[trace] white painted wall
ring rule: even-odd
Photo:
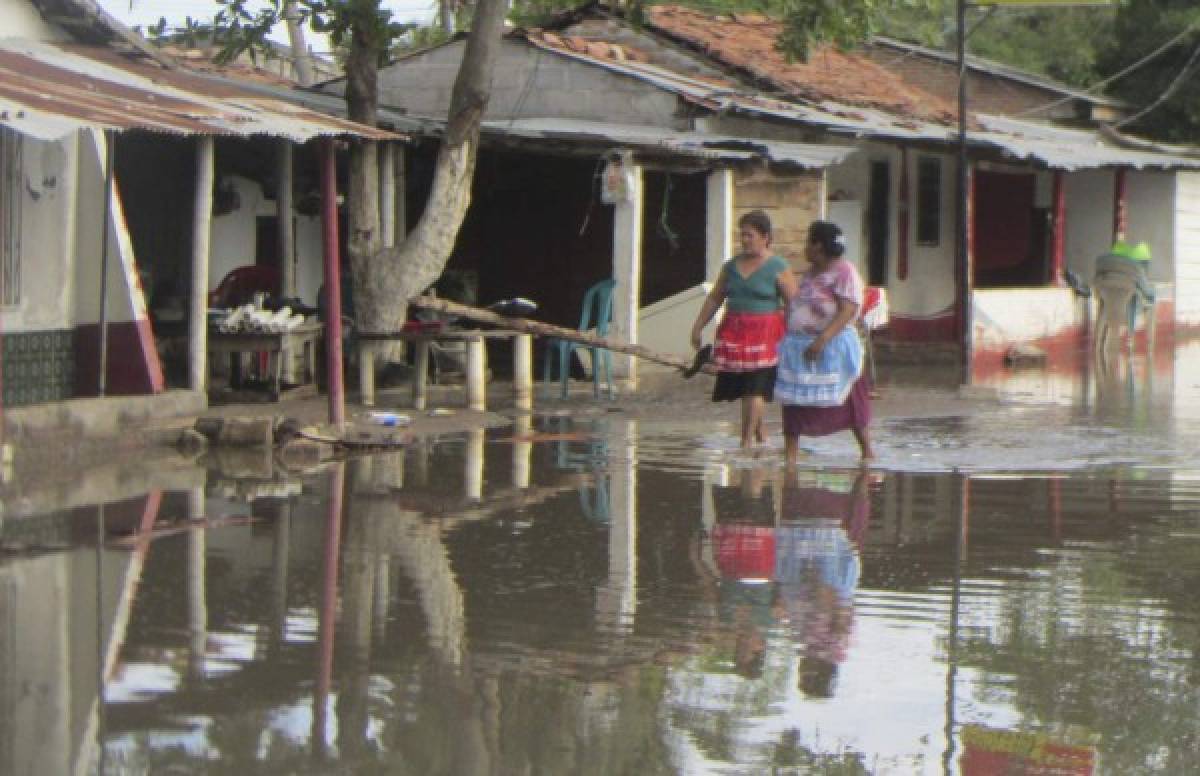
[[[1128,226],[1127,240],[1134,243],[1144,240],[1150,246],[1153,257],[1149,269],[1150,280],[1160,283],[1169,283],[1174,280],[1175,254],[1175,204],[1176,188],[1175,173],[1158,171],[1130,171],[1127,175],[1127,204]]]
[[[103,220],[105,139],[101,131],[87,130],[80,133],[77,173],[76,179],[79,194],[75,234],[74,283],[72,321],[75,325],[98,322],[100,311],[99,289],[101,285],[102,245],[100,238]],[[108,266],[106,316],[109,322],[128,322],[145,315],[144,297],[132,271],[135,265],[132,246],[119,198],[114,198],[110,221],[105,231],[108,242]]]
[[[20,38],[46,42],[68,41],[68,36],[61,29],[46,22],[28,0],[0,0],[0,37]]]
[[[11,308],[0,308],[0,326],[4,332],[34,331],[68,328],[71,324],[71,293],[73,285],[70,269],[74,245],[74,234],[71,225],[75,217],[77,145],[74,135],[58,141],[42,141],[22,137],[20,302]]]
[[[1080,322],[1081,306],[1070,289],[1054,287],[975,290],[973,298],[973,336],[977,346],[1006,346],[1016,343],[1029,342],[1061,333]]]
[[[890,165],[890,212],[888,216],[889,246],[886,274],[889,305],[895,315],[919,317],[930,316],[947,311],[955,301],[954,274],[955,204],[955,158],[950,155],[942,155],[941,217],[941,235],[937,245],[917,245],[916,240],[916,166],[919,153],[908,153],[909,232],[908,275],[903,281],[897,277],[898,239],[897,217],[899,200],[901,154],[896,148],[878,144],[866,144],[862,152],[827,170],[827,192],[831,199],[859,203],[862,209],[861,230],[857,237],[860,256],[850,256],[866,279],[867,217],[870,165],[874,161],[887,161]],[[830,217],[849,206],[830,203]]]
[[[1114,190],[1114,173],[1109,170],[1083,170],[1065,174],[1066,233],[1064,250],[1066,266],[1086,281],[1090,281],[1095,257],[1108,251],[1112,245],[1112,230]]]
[[[275,215],[275,201],[265,199],[260,183],[238,176],[221,176],[216,185],[232,185],[238,194],[239,206],[237,210],[221,215],[213,215],[210,233],[211,255],[209,273],[209,291],[214,288],[234,268],[256,264],[256,246],[257,216]]]
[[[1175,256],[1175,292],[1176,320],[1179,324],[1194,326],[1200,325],[1200,172],[1179,171],[1176,176],[1175,222],[1174,226]]]
[[[324,281],[323,266],[324,257],[323,250],[323,234],[320,216],[307,216],[297,215],[295,223],[297,267],[296,275],[297,293],[302,300],[311,305],[316,305],[318,292]],[[342,263],[347,262],[347,258],[343,256]]]

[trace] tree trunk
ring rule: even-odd
[[[444,137],[435,169],[432,189],[421,218],[406,240],[394,248],[382,248],[379,228],[377,179],[369,186],[356,187],[353,177],[377,171],[373,148],[370,154],[371,165],[351,166],[351,199],[353,211],[373,211],[373,217],[350,222],[350,251],[354,273],[355,311],[359,328],[376,331],[400,329],[407,315],[407,300],[427,288],[440,276],[449,257],[469,204],[482,118],[491,92],[491,77],[508,6],[507,0],[479,0],[454,88]],[[347,102],[351,105],[351,119],[365,121],[353,113],[352,97],[355,78],[348,60]],[[369,91],[360,94],[375,95],[374,67]],[[355,196],[366,196],[369,188],[371,196],[356,200]],[[375,124],[373,114],[366,123]]]

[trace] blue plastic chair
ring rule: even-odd
[[[602,381],[610,398],[614,393],[611,372],[611,350],[563,340],[549,340],[544,365],[544,382],[548,385],[553,381],[553,365],[557,362],[562,398],[568,397],[571,357],[576,349],[590,350],[594,395],[598,398],[601,394]],[[579,330],[586,331],[593,328],[598,336],[607,336],[612,317],[612,297],[616,282],[612,279],[606,279],[595,284],[588,289],[583,299]]]

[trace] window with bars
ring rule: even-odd
[[[21,137],[16,133],[0,126],[0,307],[12,307],[20,302],[21,231],[22,215],[22,148]]]

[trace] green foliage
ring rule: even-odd
[[[337,49],[352,48],[371,53],[379,63],[385,62],[394,43],[404,38],[416,25],[394,21],[391,11],[383,7],[381,0],[298,0],[296,7],[300,22],[311,27],[314,31],[327,34]],[[253,53],[269,48],[267,38],[272,28],[286,19],[286,0],[270,0],[253,11],[247,6],[255,0],[216,0],[219,7],[213,25],[222,48],[221,60],[227,61],[243,52]]]

